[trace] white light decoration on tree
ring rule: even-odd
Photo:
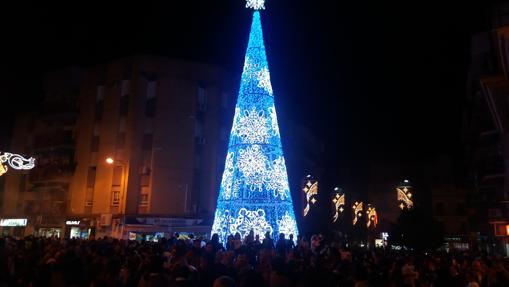
[[[274,192],[274,196],[279,196],[283,200],[290,196],[289,191],[289,187],[287,177],[287,172],[284,157],[279,157],[273,161],[272,167],[267,173],[267,179],[265,183],[268,190],[272,190]]]
[[[265,0],[247,0],[246,3],[246,8],[251,8],[256,10],[260,10],[265,9],[265,8],[264,4]]]
[[[288,178],[275,108],[274,99],[264,44],[259,11],[254,11],[249,38],[231,132],[229,140],[224,172],[221,182],[213,226],[211,232],[219,235],[220,240],[224,243],[228,235],[238,232],[243,237],[252,230],[263,238],[264,232],[269,232],[273,237],[277,234],[291,232],[296,239],[298,233],[288,181]],[[263,9],[263,1],[248,1],[247,6],[256,10]]]
[[[334,190],[334,193],[332,201],[334,213],[333,218],[333,223],[337,221],[339,218],[340,214],[344,211],[345,201],[345,194],[342,194],[340,189],[336,187]]]
[[[265,217],[265,212],[262,208],[255,211],[250,211],[245,208],[241,208],[238,213],[238,217],[233,220],[230,226],[230,234],[234,234],[239,233],[241,236],[243,238],[249,234],[252,229],[255,236],[258,235],[262,238],[264,238],[264,233],[268,232],[272,234],[273,229],[267,221]]]
[[[264,115],[264,110],[256,111],[254,106],[251,111],[247,110],[243,112],[243,115],[238,116],[238,122],[234,125],[233,132],[236,135],[242,138],[242,142],[250,144],[259,143],[268,143],[270,137],[269,132],[271,128],[267,123],[267,119]]]
[[[258,87],[262,88],[265,90],[272,96],[273,94],[272,88],[270,80],[270,75],[269,71],[266,67],[264,68],[258,72],[258,77],[257,75],[258,81]]]
[[[231,196],[235,196],[236,195],[232,195],[233,181],[233,174],[234,170],[233,163],[233,153],[228,153],[227,158],[226,156],[225,166],[222,178],[221,185],[222,186],[224,187],[224,191],[223,195],[225,199],[230,199]]]
[[[239,149],[239,157],[237,163],[237,168],[242,174],[244,178],[245,183],[251,187],[251,191],[256,189],[262,192],[263,185],[265,181],[266,171],[267,156],[263,153],[261,147],[258,145],[253,145],[243,149]]]
[[[363,212],[363,202],[360,202],[356,201],[353,206],[353,211],[354,215],[353,220],[353,225],[355,225],[362,216]]]
[[[274,106],[273,106],[269,109],[270,111],[270,116],[272,129],[273,135],[278,137],[280,136],[278,123],[277,118],[277,116],[276,111]]]
[[[367,226],[368,228],[372,227],[375,228],[378,224],[378,216],[375,207],[369,204],[366,212],[367,216]]]
[[[2,166],[0,169],[0,176],[8,171],[8,166],[16,170],[29,170],[35,167],[35,158],[31,157],[30,158],[26,158],[18,154],[11,153],[5,152],[0,152],[0,165]]]
[[[402,184],[399,185],[401,186],[396,187],[397,197],[397,198],[399,205],[398,205],[400,209],[410,209],[412,208],[414,204],[412,199],[411,186],[408,180],[404,180]]]
[[[310,210],[311,205],[316,203],[317,201],[316,196],[317,198],[318,192],[318,181],[316,181],[312,182],[309,178],[302,190],[304,191],[306,198],[306,205],[303,211],[303,215],[305,218],[308,214]]]
[[[297,234],[297,228],[295,220],[287,213],[286,214],[282,216],[281,220],[278,220],[277,222],[279,230],[280,233],[287,234]]]

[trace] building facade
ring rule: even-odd
[[[463,141],[465,148],[465,155],[467,170],[466,177],[476,192],[468,199],[475,212],[474,220],[469,223],[479,231],[480,236],[486,243],[487,251],[495,251],[509,254],[509,239],[506,227],[509,223],[509,105],[507,100],[509,95],[508,53],[507,46],[509,42],[509,4],[499,3],[492,7],[488,20],[488,30],[473,35],[471,42],[471,58],[467,86],[467,95],[463,121]]]
[[[63,236],[65,216],[69,201],[69,188],[75,168],[74,154],[75,150],[75,125],[78,115],[78,108],[76,104],[79,94],[79,86],[82,74],[81,70],[76,68],[68,68],[48,75],[44,78],[43,91],[45,95],[37,114],[29,114],[21,115],[16,118],[10,149],[15,152],[35,157],[37,168],[27,171],[17,171],[9,172],[4,175],[4,188],[1,215],[2,219],[25,219],[26,225],[0,227],[3,234],[21,235],[26,234],[34,234],[44,236]]]
[[[73,102],[79,110],[73,129],[73,167],[65,200],[66,206],[60,213],[66,215],[60,221],[63,235],[75,237],[104,236],[131,238],[162,236],[178,231],[182,232],[205,233],[209,231],[222,164],[220,159],[224,156],[228,131],[231,124],[225,120],[232,93],[230,77],[226,72],[216,66],[149,56],[135,56],[84,69],[80,78],[78,93]],[[41,166],[37,166],[34,173],[45,169]],[[4,210],[12,205],[4,204]]]

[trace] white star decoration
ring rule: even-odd
[[[246,3],[246,8],[251,8],[256,10],[260,10],[265,9],[264,4],[265,0],[247,0]]]

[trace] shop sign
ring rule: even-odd
[[[78,225],[80,224],[80,220],[67,220],[66,223],[66,225]]]
[[[27,224],[27,219],[0,219],[0,226],[5,227],[11,227],[22,226],[26,226]]]

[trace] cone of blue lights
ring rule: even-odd
[[[268,65],[266,56],[259,10],[265,8],[262,0],[247,1],[246,7],[254,9],[249,39],[240,85],[228,147],[211,234],[218,234],[221,242],[225,242],[228,235],[240,234],[243,238],[252,232],[263,239],[267,231],[273,239],[282,232],[288,238],[291,234],[296,238],[298,234],[298,230],[291,197],[286,166],[281,141]]]

